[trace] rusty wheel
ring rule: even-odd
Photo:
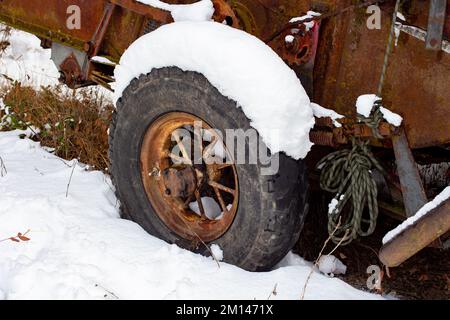
[[[279,169],[277,173],[263,174],[267,166],[260,163],[255,164],[238,162],[231,145],[226,145],[221,137],[228,129],[246,131],[252,129],[249,120],[235,102],[222,95],[203,75],[193,72],[184,72],[177,68],[172,67],[155,70],[134,80],[124,92],[117,105],[110,131],[110,145],[111,175],[121,207],[122,216],[136,222],[149,233],[168,242],[204,255],[210,255],[207,246],[213,243],[223,250],[224,261],[252,271],[268,270],[282,259],[293,246],[298,238],[306,212],[306,173],[304,165],[280,153],[279,158]],[[245,149],[247,156],[252,149],[248,144]],[[263,152],[270,153],[263,144]]]
[[[233,221],[237,211],[239,196],[239,186],[236,168],[234,164],[226,159],[231,159],[231,154],[226,148],[220,136],[203,120],[191,114],[180,112],[170,112],[156,119],[148,129],[143,140],[141,154],[141,173],[147,195],[158,216],[170,229],[183,238],[194,240],[198,238],[205,242],[209,242],[217,239],[227,231]],[[225,150],[228,156],[220,162],[214,150]]]

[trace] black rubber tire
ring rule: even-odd
[[[170,243],[175,243],[182,247],[207,255],[208,251],[200,244],[193,248],[192,243],[171,232],[155,213],[148,199],[143,186],[140,170],[140,153],[141,143],[146,130],[153,121],[164,113],[175,111],[187,112],[202,118],[212,126],[221,130],[240,128],[246,130],[250,128],[250,123],[241,109],[236,107],[236,103],[225,97],[201,74],[193,72],[185,72],[175,67],[155,69],[150,73],[132,81],[118,101],[110,131],[110,145],[111,175],[121,207],[123,216],[136,222],[151,234]],[[230,228],[222,237],[214,241],[224,251],[224,261],[238,266],[250,271],[268,271],[285,256],[298,240],[307,211],[307,176],[303,162],[294,160],[282,154],[280,158],[280,170],[277,175],[268,176],[260,175],[260,165],[237,165],[240,192],[238,212]]]

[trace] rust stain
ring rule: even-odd
[[[313,39],[307,34],[296,38],[292,46],[284,44],[284,33],[269,44],[297,73],[301,79],[311,79],[312,95],[314,101],[349,117],[355,116],[355,100],[359,95],[376,92],[389,30],[392,1],[388,1],[382,7],[382,30],[369,30],[365,23],[367,16],[364,9],[348,11],[341,15],[322,20],[316,55],[310,56]],[[0,8],[0,19],[8,24],[35,34],[44,39],[47,44],[52,40],[80,50],[105,56],[116,62],[129,45],[145,32],[151,31],[161,25],[172,22],[171,13],[129,0],[2,0]],[[422,42],[401,32],[398,44],[394,49],[391,57],[383,96],[386,107],[403,116],[406,133],[412,148],[417,148],[450,143],[450,95],[449,84],[450,54],[426,51]],[[264,40],[283,28],[292,17],[299,16],[311,9],[325,13],[344,8],[352,4],[353,0],[324,0],[318,1],[284,0],[213,0],[216,11],[214,19],[219,22],[224,22],[253,34]],[[429,1],[408,1],[402,8],[409,23],[423,28],[427,26]],[[82,10],[82,29],[69,31],[66,26],[68,5],[78,5]],[[100,37],[94,37],[102,22],[105,7],[111,3],[116,6]],[[112,77],[111,70],[99,70],[97,66],[89,66],[88,79],[98,79],[92,74],[100,72]],[[448,39],[450,30],[450,17],[445,24],[444,38]],[[174,4],[194,3],[195,0],[167,0]],[[92,40],[96,41],[92,51]]]

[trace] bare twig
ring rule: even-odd
[[[119,297],[111,291],[106,289],[106,288],[98,284],[95,284],[95,287],[98,287],[102,289],[110,295],[114,297],[115,299],[119,300]],[[107,295],[107,294],[105,294],[104,296],[106,299]]]
[[[335,228],[324,243],[318,256],[311,267],[311,269],[308,275],[303,288],[301,296],[301,300],[304,300],[305,295],[308,284],[312,275],[314,271],[314,268],[317,267],[321,257],[323,256],[323,253],[329,242],[340,227],[341,223],[341,218],[339,218],[339,220]],[[349,230],[347,230],[345,235],[332,251],[328,254],[330,255],[342,244],[342,240],[346,238],[348,231]]]
[[[267,299],[268,300],[270,300],[272,296],[276,296],[278,294],[277,291],[277,286],[278,284],[276,283],[273,289]]]
[[[74,172],[75,169],[78,162],[78,161],[79,160],[75,159],[72,169],[68,184],[67,183],[66,194],[66,198],[68,197],[69,189],[72,179]]]
[[[331,255],[336,251],[346,238],[350,232],[350,231],[351,230],[347,229],[344,235],[344,237],[342,237],[342,238],[339,242],[334,248],[328,255]]]
[[[0,157],[0,177],[2,177],[6,176],[7,172],[7,170],[4,162],[1,156]]]
[[[192,234],[204,245],[209,252],[216,263],[217,263],[218,267],[219,268],[220,268],[220,264],[218,260],[215,256],[211,249],[201,238],[191,227],[183,218],[184,217],[179,216],[179,217],[183,222]]]

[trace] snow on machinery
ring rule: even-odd
[[[379,207],[402,220],[413,215],[449,182],[450,105],[449,75],[450,57],[447,51],[450,31],[450,20],[446,0],[417,1],[401,0],[400,10],[406,21],[397,24],[398,38],[388,61],[382,95],[384,104],[404,118],[403,126],[397,129],[385,121],[377,122],[376,134],[368,122],[357,122],[354,105],[357,97],[365,93],[377,92],[396,1],[368,1],[334,0],[308,1],[214,0],[214,20],[255,35],[273,49],[297,74],[312,101],[331,108],[347,118],[338,121],[343,125],[336,128],[330,118],[318,118],[309,136],[315,146],[306,161],[312,169],[320,158],[334,149],[340,149],[356,138],[370,141],[376,157],[387,172],[378,178]],[[148,231],[168,241],[190,248],[193,241],[218,242],[224,249],[226,260],[250,270],[262,270],[271,267],[292,247],[301,228],[306,210],[306,175],[303,161],[300,166],[286,157],[282,159],[282,172],[276,177],[262,179],[258,174],[237,166],[231,168],[209,167],[201,169],[186,167],[181,170],[167,167],[165,171],[145,163],[162,161],[151,150],[163,150],[163,144],[155,131],[167,133],[199,119],[228,126],[232,122],[218,118],[208,119],[207,105],[196,108],[193,103],[191,110],[160,110],[152,115],[152,130],[144,130],[133,137],[140,142],[130,152],[136,152],[135,166],[121,160],[118,144],[133,145],[132,141],[123,138],[125,130],[133,130],[139,120],[128,115],[117,115],[112,132],[112,171],[121,176],[114,177],[125,215],[138,222]],[[52,48],[52,58],[60,71],[62,81],[73,88],[96,84],[109,88],[114,79],[114,68],[127,48],[137,39],[174,20],[170,11],[130,0],[3,0],[0,4],[0,20],[7,24],[34,34],[41,38],[43,47]],[[383,263],[389,266],[397,265],[447,231],[450,211],[440,209],[420,221],[429,228],[422,232],[405,231],[385,246],[381,255]],[[180,197],[198,199],[200,186],[209,188],[208,195],[219,203],[229,215],[217,222],[205,219],[198,221],[191,213],[177,208]],[[186,76],[178,71],[164,69],[152,74],[150,79],[132,82],[134,89],[151,91],[149,82],[160,83],[163,78],[172,77],[179,82],[192,81],[201,86],[202,80],[193,74]],[[368,29],[366,7],[376,3],[381,7],[381,29]],[[73,12],[67,9],[74,5],[81,9],[81,27],[68,26],[67,19]],[[160,188],[146,178],[144,172],[154,173],[152,177],[164,173]],[[233,117],[240,119],[239,127],[249,127],[247,119],[237,112]],[[128,94],[129,105],[145,103],[133,96],[131,90]],[[245,185],[244,180],[259,180],[257,186]],[[400,259],[393,257],[400,252],[409,252]],[[196,1],[164,1],[168,3],[191,3]],[[252,211],[262,212],[260,217],[251,216]],[[395,243],[401,240],[403,248],[399,251]],[[159,220],[149,223],[151,213]],[[250,227],[251,221],[259,221],[259,226]],[[299,19],[291,19],[307,12],[311,13]],[[243,192],[256,194],[251,200]],[[243,233],[252,235],[245,239],[238,237]],[[172,116],[160,117],[170,111]],[[310,180],[316,174],[311,169]],[[126,120],[130,127],[120,124]],[[223,100],[223,107],[230,105]],[[185,91],[186,96],[195,94]],[[135,212],[149,212],[140,215]]]

